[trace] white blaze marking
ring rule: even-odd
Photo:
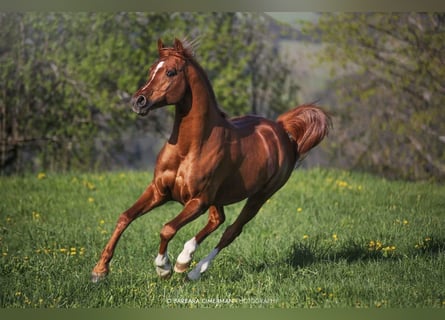
[[[156,75],[156,74],[163,65],[164,65],[165,61],[160,61],[162,62],[159,62],[154,71],[151,78],[147,84],[141,89],[144,90],[150,85],[150,84],[154,79]]]
[[[182,264],[186,264],[188,263],[192,260],[192,256],[193,254],[196,250],[198,246],[197,242],[195,238],[192,238],[184,244],[184,248],[182,252],[179,255],[176,261]]]
[[[198,280],[200,277],[202,273],[203,273],[209,268],[212,261],[216,256],[218,253],[218,249],[215,248],[209,255],[200,261],[192,271],[188,273],[188,278],[191,280]]]

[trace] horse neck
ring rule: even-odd
[[[214,93],[209,81],[201,68],[191,63],[186,70],[189,85],[189,89],[182,100],[176,106],[175,122],[172,134],[169,141],[170,143],[175,144],[182,150],[181,153],[187,153],[198,148],[203,145],[210,135],[214,127],[222,124],[225,120],[222,112],[218,107]]]

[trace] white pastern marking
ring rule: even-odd
[[[184,244],[184,248],[182,252],[179,255],[176,261],[182,264],[186,264],[188,263],[192,260],[192,256],[193,254],[196,250],[198,246],[196,239],[197,238],[192,238]]]
[[[142,90],[145,90],[150,84],[154,79],[156,75],[156,74],[163,65],[164,65],[165,61],[160,61],[162,62],[159,62],[154,71],[151,78],[148,83],[144,86]]]
[[[213,259],[215,258],[219,251],[215,248],[209,255],[200,261],[192,271],[188,273],[188,278],[191,280],[197,280],[200,278],[201,274],[205,272],[210,266]]]
[[[166,278],[170,276],[172,267],[168,258],[167,251],[164,255],[158,254],[158,255],[155,260],[156,270],[157,274],[162,278]]]
[[[158,254],[155,260],[155,265],[159,267],[165,267],[165,266],[170,264],[170,262],[168,258],[167,251],[164,255],[160,254]]]

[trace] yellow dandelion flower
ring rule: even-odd
[[[101,225],[105,224],[105,220],[101,219],[103,220],[100,220],[99,224]]]
[[[58,250],[62,253],[66,253],[68,250],[65,248],[61,248]]]
[[[336,183],[337,186],[343,188],[344,188],[348,187],[348,183],[345,181],[341,180],[337,180]]]
[[[335,232],[332,236],[333,240],[336,241],[338,240],[338,237],[336,233]]]
[[[35,211],[33,211],[32,214],[33,220],[37,221],[40,220],[41,216],[39,215],[41,214]]]
[[[302,212],[302,208],[300,206],[298,209],[297,207],[297,212]]]
[[[38,172],[37,179],[41,180],[46,178],[46,174],[44,172],[40,172],[39,174]]]
[[[403,225],[408,225],[409,223],[409,221],[405,219],[403,221]]]
[[[94,190],[96,189],[95,185],[91,182],[89,181],[85,181],[84,184],[85,187],[90,190]]]
[[[303,238],[304,240],[309,238],[309,235],[305,234],[304,233]]]
[[[382,243],[379,241],[377,241],[376,244],[376,250],[378,250],[382,248]]]
[[[95,199],[93,197],[89,197],[88,200],[89,203],[94,203]]]

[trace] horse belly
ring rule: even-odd
[[[244,141],[241,146],[242,152],[237,166],[226,171],[229,173],[224,181],[221,185],[218,192],[220,204],[227,204],[237,202],[249,197],[254,194],[261,192],[271,194],[280,188],[287,180],[294,166],[293,157],[287,156],[292,153],[285,150],[279,136],[271,129],[265,130],[260,134],[254,135]]]
[[[230,171],[230,175],[223,181],[218,190],[216,200],[217,204],[225,205],[241,201],[265,188],[269,179],[268,177],[273,173],[267,168],[267,164],[264,164],[258,167],[258,163],[252,165],[245,164],[238,168]]]

